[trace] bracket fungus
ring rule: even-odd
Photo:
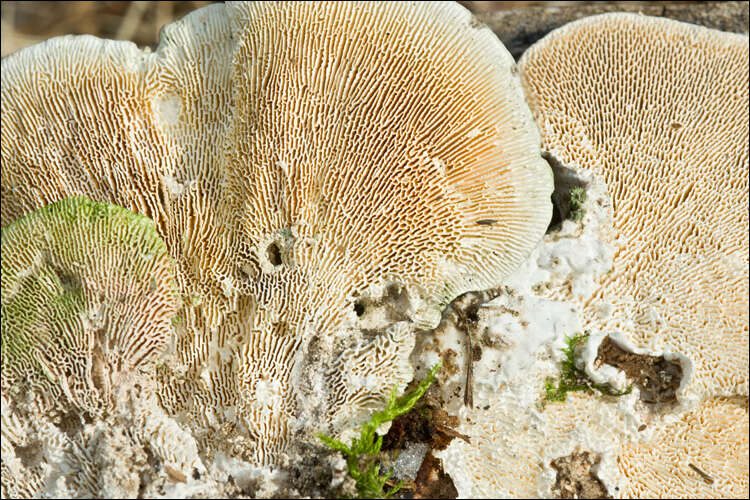
[[[154,385],[153,369],[168,349],[172,322],[180,303],[175,282],[175,266],[152,221],[123,208],[74,196],[41,208],[2,229],[2,331],[2,487],[4,496],[68,495],[68,485],[83,495],[99,495],[128,496],[138,491],[138,479],[131,466],[143,453],[141,444],[131,448],[131,439],[142,439],[162,463],[180,465],[179,448],[187,442],[179,438],[180,428],[158,420],[163,413],[148,396]],[[109,468],[99,478],[94,456],[104,453]],[[114,424],[124,408],[130,408],[126,426]],[[68,479],[55,486],[61,473]],[[92,486],[102,482],[101,490]]]
[[[166,350],[171,331],[171,321],[177,309],[178,299],[174,279],[174,265],[151,220],[116,206],[92,202],[84,197],[74,197],[46,206],[2,229],[2,388],[4,396],[32,408],[54,407],[60,409],[71,407],[94,416],[112,408],[117,388],[127,376],[154,362]]]
[[[747,399],[716,397],[701,401],[696,407],[673,422],[656,431],[654,437],[649,441],[623,443],[618,453],[619,458],[617,467],[628,480],[625,487],[619,493],[622,498],[745,498],[750,490],[748,475],[749,448],[748,433],[749,428]]]
[[[613,202],[615,236],[622,244],[615,254],[613,272],[602,279],[596,293],[582,305],[587,329],[620,331],[640,348],[681,353],[693,360],[692,390],[697,397],[748,395],[748,37],[663,19],[631,14],[607,14],[581,20],[562,27],[535,44],[522,56],[519,67],[529,103],[539,124],[545,150],[564,165],[590,172],[606,181]],[[603,303],[611,304],[611,315],[599,314]]]
[[[71,194],[120,205],[152,218],[177,266],[177,285],[184,300],[174,327],[174,357],[158,368],[160,402],[168,413],[192,430],[206,457],[219,450],[255,464],[273,464],[290,446],[293,432],[331,428],[335,433],[363,421],[368,411],[383,406],[394,384],[402,389],[413,375],[408,356],[414,344],[414,327],[435,327],[443,306],[463,292],[493,286],[523,260],[544,233],[551,215],[552,175],[539,150],[540,140],[511,56],[489,29],[477,27],[467,10],[452,3],[229,3],[205,7],[164,28],[156,51],[139,51],[132,43],[64,36],[13,54],[2,61],[2,224]],[[399,287],[398,322],[359,310],[376,329],[362,329],[354,304],[379,303],[393,286]]]
[[[490,341],[481,343],[473,367],[474,405],[458,407],[459,431],[471,441],[455,440],[438,455],[461,497],[546,497],[576,493],[574,484],[558,482],[561,458],[583,453],[596,458],[586,475],[597,487],[585,494],[618,497],[747,497],[748,313],[748,38],[666,20],[616,13],[582,20],[554,31],[529,49],[518,64],[524,88],[542,134],[543,146],[562,189],[583,188],[580,221],[566,220],[564,212],[519,272],[504,280],[504,294],[479,307],[472,330]],[[545,378],[560,371],[561,361],[571,362],[598,383],[606,383],[619,392],[633,384],[633,392],[616,398],[572,392],[565,403],[541,405]],[[465,335],[446,313],[446,324],[428,336],[417,360],[429,365],[437,354],[455,353],[460,367]],[[598,353],[592,342],[573,358],[559,359],[564,336],[588,329],[600,342],[607,334],[617,341],[618,352],[603,346],[600,373],[590,372]],[[448,409],[454,409],[466,376],[448,373],[440,381]]]

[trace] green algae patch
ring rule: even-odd
[[[574,187],[569,192],[570,199],[569,206],[569,218],[575,222],[579,222],[583,217],[585,213],[583,206],[587,198],[584,188],[580,187]]]
[[[2,307],[0,311],[2,331],[2,389],[15,394],[31,393],[45,405],[64,406],[71,404],[95,413],[106,405],[107,395],[102,393],[116,385],[119,370],[130,370],[149,361],[165,347],[178,304],[174,264],[152,221],[118,206],[95,202],[83,197],[72,197],[53,203],[15,221],[2,230]],[[102,384],[102,372],[110,381]]]

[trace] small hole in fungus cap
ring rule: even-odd
[[[360,302],[358,301],[354,303],[354,310],[357,316],[360,317],[364,314],[365,310],[365,309],[364,305]]]
[[[268,259],[273,266],[278,266],[282,264],[280,249],[276,243],[271,243],[267,249],[267,253]]]

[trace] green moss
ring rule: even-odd
[[[574,221],[577,222],[583,218],[585,211],[583,207],[587,197],[584,188],[580,187],[576,187],[569,191],[570,200],[569,207],[569,218]]]
[[[350,476],[355,480],[359,498],[388,498],[394,495],[401,487],[401,482],[387,492],[382,489],[393,471],[389,471],[386,475],[380,476],[380,465],[377,460],[382,444],[383,436],[376,436],[376,430],[380,425],[408,412],[422,396],[435,379],[435,375],[443,362],[439,362],[430,371],[429,375],[421,381],[415,389],[397,398],[395,386],[390,396],[385,409],[372,415],[371,419],[362,427],[359,438],[354,438],[349,447],[342,442],[322,434],[317,435],[327,446],[344,454],[347,460],[347,465]]]
[[[566,402],[567,393],[579,391],[597,392],[609,396],[621,396],[632,392],[632,385],[621,391],[615,390],[607,384],[596,384],[588,376],[585,371],[578,368],[575,362],[576,348],[587,340],[589,334],[578,334],[571,337],[566,337],[566,347],[562,350],[566,357],[562,363],[560,377],[556,380],[552,378],[547,379],[544,387],[545,392],[542,403],[553,402]]]

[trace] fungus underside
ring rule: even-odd
[[[565,357],[562,363],[559,379],[548,378],[544,387],[545,393],[541,403],[554,402],[565,402],[568,392],[586,391],[590,392],[595,391],[607,396],[622,396],[628,394],[632,391],[632,384],[621,391],[617,391],[607,384],[599,384],[592,381],[584,370],[577,367],[575,362],[576,348],[588,339],[589,334],[579,334],[566,337],[566,347],[562,349]]]
[[[349,475],[355,480],[359,498],[388,498],[394,495],[402,486],[403,480],[386,492],[383,488],[393,471],[392,468],[385,476],[380,476],[380,465],[376,459],[382,446],[383,436],[376,436],[376,430],[380,425],[408,412],[424,394],[435,379],[435,375],[443,362],[439,361],[430,371],[427,377],[420,381],[416,388],[397,398],[397,387],[393,389],[386,405],[385,409],[372,415],[370,419],[361,429],[359,438],[353,438],[350,446],[323,434],[317,434],[325,445],[344,454],[346,458]]]

